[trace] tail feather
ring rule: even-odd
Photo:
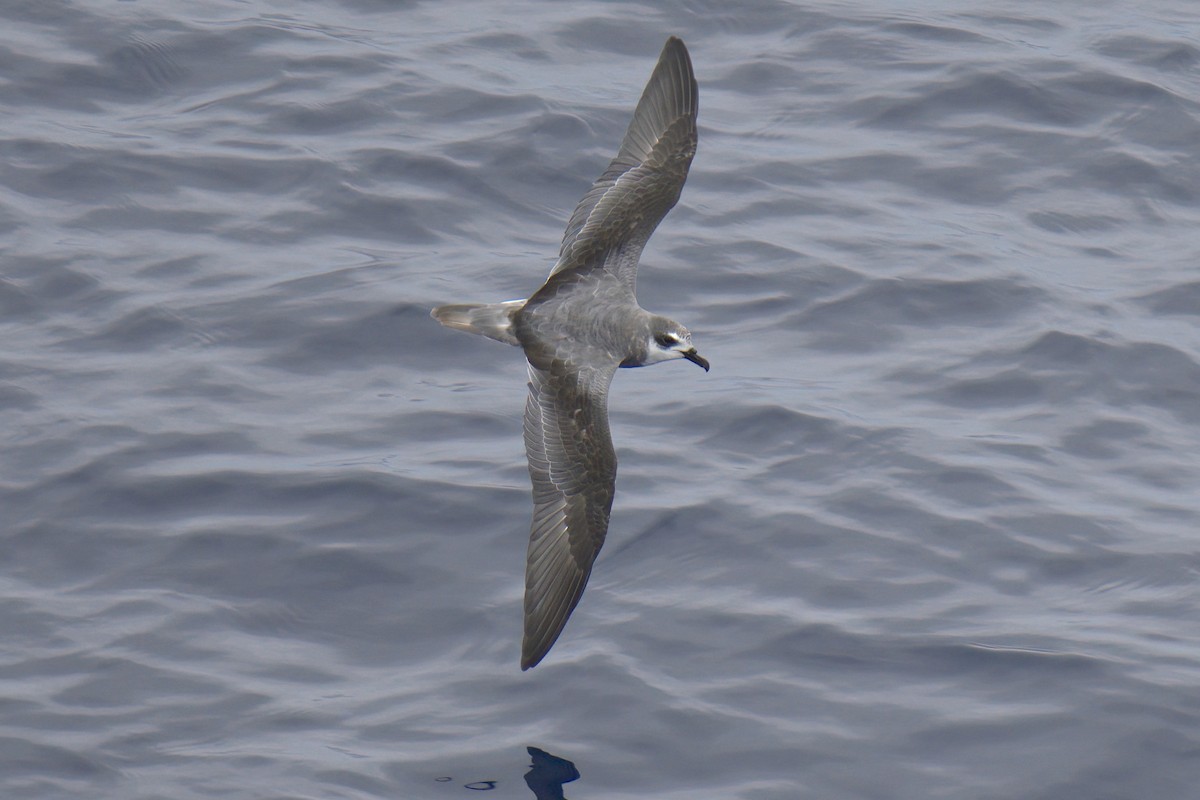
[[[440,306],[432,310],[431,316],[445,326],[451,328],[477,334],[512,345],[520,344],[515,334],[514,325],[515,314],[525,305],[525,299],[492,304],[456,304]]]

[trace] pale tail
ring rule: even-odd
[[[444,326],[477,334],[512,345],[520,345],[514,331],[513,319],[527,301],[522,299],[492,304],[456,304],[441,306],[433,309],[431,315]]]

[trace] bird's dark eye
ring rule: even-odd
[[[659,333],[654,336],[656,343],[664,348],[670,348],[679,341],[675,335],[670,333]]]

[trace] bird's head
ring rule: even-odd
[[[650,328],[650,336],[647,346],[647,357],[644,364],[651,364],[674,359],[686,359],[708,371],[710,367],[709,362],[698,353],[692,342],[691,334],[688,329],[678,323],[663,317],[653,317]]]

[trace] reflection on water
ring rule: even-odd
[[[564,800],[563,785],[578,779],[580,774],[573,762],[546,752],[538,748],[530,746],[527,750],[532,759],[532,767],[525,776],[525,781],[538,800]]]
[[[531,768],[524,776],[525,782],[537,800],[565,800],[563,786],[580,778],[580,774],[573,762],[549,753],[536,747],[528,746],[527,751],[532,760]],[[477,780],[461,784],[463,789],[475,791],[489,791],[497,788],[499,780]],[[454,778],[450,776],[434,778],[437,783],[454,783]]]

